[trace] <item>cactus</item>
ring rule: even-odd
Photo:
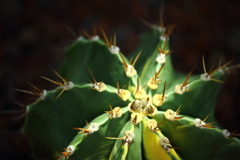
[[[153,26],[142,38],[142,44],[131,56],[130,61],[122,54],[116,44],[116,36],[110,41],[102,30],[104,41],[94,34],[87,39],[80,37],[72,44],[65,49],[65,58],[59,72],[54,71],[56,75],[61,81],[57,81],[41,76],[43,78],[57,85],[56,89],[50,91],[35,89],[34,95],[39,95],[38,99],[27,107],[27,112],[23,130],[30,140],[35,157],[51,159],[111,159],[115,160],[122,159],[135,160],[148,159],[235,159],[240,156],[240,141],[233,136],[240,136],[235,132],[230,132],[222,129],[214,117],[214,108],[220,88],[231,68],[227,67],[230,62],[223,64],[215,69],[206,70],[204,62],[204,56],[202,60],[204,68],[203,75],[191,75],[195,67],[189,70],[188,76],[174,71],[170,55],[169,38],[172,28],[157,27]]]

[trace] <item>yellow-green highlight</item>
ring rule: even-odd
[[[160,160],[158,159],[165,160],[172,160],[171,156],[162,148],[159,142],[161,137],[165,137],[160,131],[154,132],[150,131],[147,126],[146,123],[146,118],[144,118],[142,122],[143,126],[143,144],[146,158],[149,160]],[[177,154],[173,148],[172,150],[171,148],[170,153],[176,160],[180,160],[180,158]]]

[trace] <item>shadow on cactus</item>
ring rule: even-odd
[[[118,160],[122,159],[133,160],[147,159],[151,160],[166,159],[234,159],[240,156],[240,141],[233,136],[240,136],[235,132],[230,133],[226,130],[219,129],[219,125],[214,118],[214,108],[220,88],[230,70],[227,66],[230,62],[221,65],[215,69],[206,70],[204,62],[204,56],[202,60],[204,71],[203,75],[191,75],[195,67],[189,70],[189,75],[177,73],[172,66],[168,41],[172,28],[157,27],[152,26],[149,32],[142,36],[142,45],[132,55],[130,61],[121,53],[116,44],[115,36],[110,42],[102,29],[105,43],[96,36],[89,37],[89,39],[79,38],[65,50],[65,59],[59,72],[53,71],[61,81],[57,81],[42,77],[47,80],[58,85],[57,89],[38,94],[42,96],[34,103],[29,105],[23,130],[28,137],[36,157],[51,159],[82,159],[86,160],[105,159]]]

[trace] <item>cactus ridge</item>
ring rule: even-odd
[[[240,141],[233,136],[240,136],[235,132],[230,133],[226,130],[222,130],[214,117],[214,108],[219,91],[230,70],[227,66],[231,61],[207,72],[203,59],[204,74],[200,75],[192,75],[195,66],[189,71],[188,75],[182,74],[175,71],[172,65],[169,44],[169,36],[172,31],[172,27],[159,29],[152,27],[142,38],[142,44],[132,55],[130,60],[122,54],[116,44],[116,34],[110,42],[101,28],[105,41],[89,35],[89,39],[79,38],[75,42],[65,49],[65,59],[59,72],[53,71],[62,81],[54,81],[45,77],[41,77],[59,86],[55,90],[45,91],[39,97],[33,104],[29,105],[23,130],[30,140],[35,156],[42,158],[55,159],[107,159],[114,160],[125,159],[130,160],[155,159],[232,159],[239,157]]]

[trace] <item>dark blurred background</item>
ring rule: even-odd
[[[16,101],[26,105],[34,101],[36,97],[26,94],[14,91],[14,88],[29,90],[30,88],[27,81],[32,83],[41,89],[52,89],[55,87],[46,81],[38,77],[40,75],[54,79],[56,78],[51,69],[52,68],[57,70],[64,57],[63,54],[64,48],[82,34],[82,29],[91,34],[94,25],[97,29],[100,36],[99,26],[103,28],[108,36],[112,36],[116,30],[117,36],[117,43],[123,53],[128,55],[138,46],[141,34],[147,31],[149,28],[141,22],[141,18],[153,24],[159,24],[159,11],[163,13],[164,24],[168,25],[175,24],[175,28],[170,38],[171,49],[173,50],[172,56],[176,70],[186,73],[188,73],[193,66],[198,65],[193,73],[198,74],[203,73],[201,59],[202,54],[204,54],[207,68],[210,68],[214,63],[216,68],[221,55],[224,55],[226,62],[235,58],[231,65],[235,65],[240,63],[240,1],[234,0],[200,0],[196,1],[188,0],[181,1],[175,0],[123,0],[119,1],[103,0],[0,0],[0,34],[1,38],[0,49],[0,111],[21,110],[22,108],[14,102]],[[21,133],[21,127],[24,121],[24,118],[12,120],[17,117],[22,113],[0,114],[0,159],[7,160],[31,160],[33,159],[27,138]],[[223,127],[234,131],[240,128],[240,70],[238,69],[229,76],[221,91],[216,107],[216,111],[215,115]]]

